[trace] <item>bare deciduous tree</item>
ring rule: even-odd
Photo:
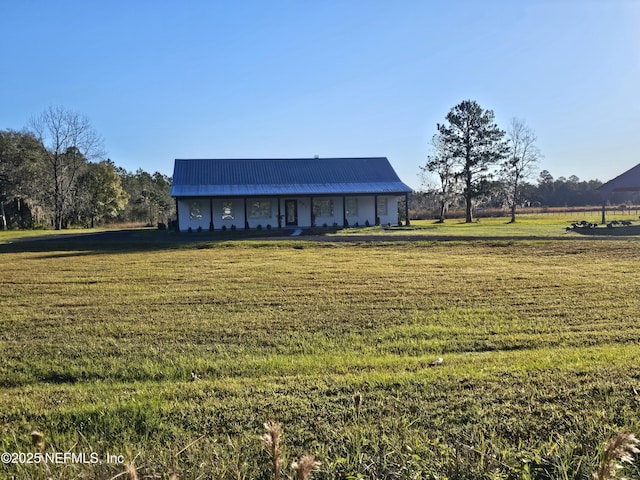
[[[60,107],[50,107],[38,116],[32,118],[29,123],[29,127],[44,149],[46,161],[49,168],[48,176],[50,182],[51,198],[54,214],[54,226],[57,230],[62,228],[66,210],[69,206],[75,181],[82,167],[86,164],[87,160],[99,159],[104,155],[102,140],[92,127],[87,118]]]
[[[510,126],[506,132],[506,136],[509,149],[508,155],[502,166],[501,172],[505,183],[507,196],[511,213],[511,222],[516,222],[516,209],[518,204],[522,201],[521,194],[522,186],[523,182],[534,174],[535,170],[535,166],[541,158],[541,154],[536,145],[537,137],[531,128],[527,126],[524,121],[514,118],[511,122]]]
[[[431,152],[428,156],[426,165],[420,168],[423,173],[423,185],[427,184],[426,173],[437,174],[439,181],[439,186],[430,189],[435,195],[438,200],[439,214],[439,221],[443,223],[448,208],[453,198],[459,193],[457,188],[459,183],[455,171],[456,163],[456,159],[448,153],[447,146],[439,133],[432,136],[431,145]]]

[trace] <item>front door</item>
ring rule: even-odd
[[[297,200],[285,200],[285,222],[286,226],[298,226]]]

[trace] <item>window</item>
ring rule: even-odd
[[[248,206],[248,218],[253,219],[260,219],[271,218],[272,214],[272,200],[257,200],[251,202]]]
[[[189,208],[189,218],[192,220],[198,220],[202,219],[203,216],[200,202],[196,201],[194,201],[190,203]]]
[[[377,201],[377,204],[378,216],[386,216],[388,213],[388,199],[383,197],[379,197]]]
[[[332,199],[314,199],[313,206],[313,212],[316,217],[327,218],[332,218],[334,214],[333,201]]]
[[[222,220],[232,220],[234,219],[233,212],[233,202],[231,201],[223,201],[222,206]]]
[[[353,217],[358,216],[358,203],[357,198],[351,197],[347,198],[346,199],[346,215],[349,217]]]

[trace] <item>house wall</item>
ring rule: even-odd
[[[276,198],[260,198],[256,199],[247,199],[247,221],[250,229],[254,229],[260,227],[264,229],[269,225],[274,229],[278,227],[278,207]],[[261,208],[256,208],[256,202],[260,202]],[[271,208],[265,209],[264,207],[265,201],[269,206]],[[282,210],[280,214],[284,215],[284,210]],[[242,225],[244,227],[244,221]]]
[[[214,230],[231,229],[233,225],[238,229],[245,229],[245,220],[251,230],[260,226],[265,229],[269,225],[273,228],[278,228],[278,198],[247,198],[246,204],[247,215],[245,219],[245,205],[243,198],[223,199],[213,198],[178,199],[178,214],[180,231],[196,230],[208,231],[213,221]],[[326,226],[331,227],[335,224],[343,227],[343,197],[346,202],[347,218],[350,226],[365,226],[367,222],[371,225],[375,225],[375,211],[374,196],[324,196],[320,197],[280,197],[280,213],[282,217],[282,227],[285,227],[285,206],[287,200],[297,200],[298,227],[311,228],[311,218],[312,198],[316,203],[315,225],[319,227]],[[398,223],[398,197],[385,195],[378,196],[379,205],[378,216],[382,225]],[[386,215],[383,209],[386,205]]]
[[[179,199],[177,202],[177,210],[178,218],[180,223],[179,227],[181,231],[186,231],[190,228],[195,231],[200,227],[203,230],[208,230],[210,221],[210,211],[208,199]]]
[[[346,216],[349,226],[364,226],[368,223],[372,226],[376,224],[376,212],[375,201],[376,197],[372,196],[357,196],[355,197],[346,197],[345,200],[347,204],[346,212]],[[398,220],[398,196],[379,195],[377,198],[378,204],[378,216],[381,225],[393,224],[397,224]],[[339,207],[339,211],[336,216],[338,225],[342,226],[342,207],[342,196],[336,203]],[[353,206],[352,199],[356,199],[356,212],[350,211],[350,206]],[[322,222],[316,221],[316,225],[322,225]]]
[[[321,211],[316,210],[315,226],[321,227],[326,224],[328,227],[332,227],[334,223],[341,227],[343,226],[343,206],[342,197],[317,197],[317,200],[326,200],[331,202],[331,208],[329,212],[322,213]]]
[[[321,227],[326,224],[330,228],[334,223],[341,227],[343,226],[343,214],[346,210],[346,217],[350,226],[365,226],[368,221],[371,226],[376,224],[375,211],[375,196],[336,196],[334,197],[314,197],[314,201],[322,201],[327,200],[331,202],[331,206],[328,212],[322,212],[322,208],[315,208],[315,225]],[[378,195],[378,203],[386,205],[386,214],[383,209],[379,209],[378,214],[381,226],[390,223],[395,225],[398,221],[398,197],[386,195]],[[306,223],[310,223],[310,212],[307,207],[304,219]],[[348,207],[357,207],[355,212]],[[343,206],[343,197],[346,204],[346,209]],[[311,226],[306,224],[300,226]],[[352,203],[355,199],[355,205]],[[303,201],[303,204],[308,204]]]
[[[395,196],[379,196],[378,199],[382,198],[386,200],[387,213],[385,216],[379,209],[378,215],[380,219],[380,225],[386,225],[390,224],[393,225],[397,225],[398,221],[399,221],[398,208],[399,197]]]

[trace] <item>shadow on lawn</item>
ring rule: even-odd
[[[125,252],[132,253],[188,248],[204,248],[212,242],[244,238],[239,236],[208,234],[187,234],[147,229],[132,229],[130,230],[117,230],[100,232],[55,234],[30,237],[18,238],[6,244],[0,244],[0,254],[11,253],[50,253],[49,258],[60,257],[90,255],[105,253]]]
[[[404,235],[373,234],[369,235],[327,235],[320,232],[308,231],[299,236],[292,237],[290,232],[279,230],[268,231],[208,232],[181,233],[151,229],[135,229],[113,230],[99,232],[55,233],[17,238],[0,245],[0,255],[10,253],[42,253],[51,258],[59,258],[120,252],[139,253],[168,250],[209,248],[215,243],[239,240],[290,240],[295,249],[301,242],[310,241],[317,244],[336,243],[382,243],[390,245],[409,242],[485,241],[511,242],[517,240],[594,240],[609,239],[613,240],[636,239],[640,236],[640,225],[629,227],[579,229],[571,230],[581,235],[560,235],[556,237],[518,236],[463,236],[411,235],[411,231]]]

